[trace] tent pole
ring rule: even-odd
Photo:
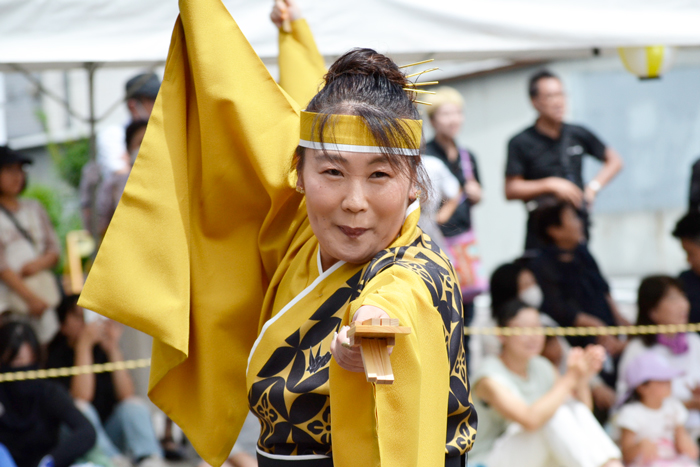
[[[88,124],[89,122],[89,159],[91,163],[96,163],[97,154],[96,141],[96,122],[95,99],[95,85],[94,80],[97,63],[89,62],[84,64],[88,75],[88,91],[89,113]],[[97,210],[97,188],[99,184],[90,188],[90,221],[89,230],[95,239],[98,239],[97,225],[98,221]]]

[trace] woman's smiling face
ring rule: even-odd
[[[325,152],[307,148],[298,184],[305,189],[308,217],[313,231],[318,240],[324,270],[339,261],[355,264],[365,263],[392,243],[399,233],[404,221],[407,207],[415,195],[409,176],[391,164],[383,154],[347,152]]]

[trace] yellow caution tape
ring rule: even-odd
[[[27,371],[9,372],[0,374],[0,383],[5,382],[29,380],[53,378],[71,376],[83,374],[110,372],[127,369],[148,368],[151,363],[151,359],[139,359],[135,360],[122,361],[70,367],[45,369]]]
[[[670,334],[700,331],[700,323],[691,323],[693,324],[670,325],[650,325],[583,327],[493,327],[486,328],[474,327],[465,327],[465,335],[483,335],[506,336],[536,335],[555,336],[593,336],[616,335],[637,335],[660,334]]]
[[[465,327],[464,335],[519,336],[526,335],[562,336],[587,336],[669,334],[700,331],[700,323],[677,325],[663,325],[579,327]],[[133,360],[69,367],[0,373],[0,383],[5,382],[53,378],[71,376],[83,374],[110,372],[127,369],[150,368],[151,359],[137,359]]]

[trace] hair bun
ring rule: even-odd
[[[404,74],[399,68],[390,58],[371,49],[367,48],[357,48],[348,52],[335,61],[325,76],[325,80],[327,85],[343,77],[353,76],[362,77],[384,78],[393,84],[403,87],[407,85],[408,81]]]

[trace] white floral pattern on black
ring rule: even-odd
[[[425,235],[421,235],[411,245],[383,250],[361,271],[351,278],[316,310],[305,325],[303,335],[301,329],[295,330],[272,355],[257,375],[257,379],[249,392],[249,405],[261,421],[261,434],[257,446],[265,452],[284,455],[331,454],[330,400],[328,394],[328,382],[330,357],[329,346],[331,335],[340,328],[343,316],[350,302],[358,297],[366,285],[378,274],[389,267],[404,267],[419,275],[430,292],[433,304],[442,317],[450,368],[450,390],[448,406],[446,452],[448,457],[457,456],[469,450],[475,439],[477,418],[471,399],[463,344],[462,297],[451,265],[442,251]]]

